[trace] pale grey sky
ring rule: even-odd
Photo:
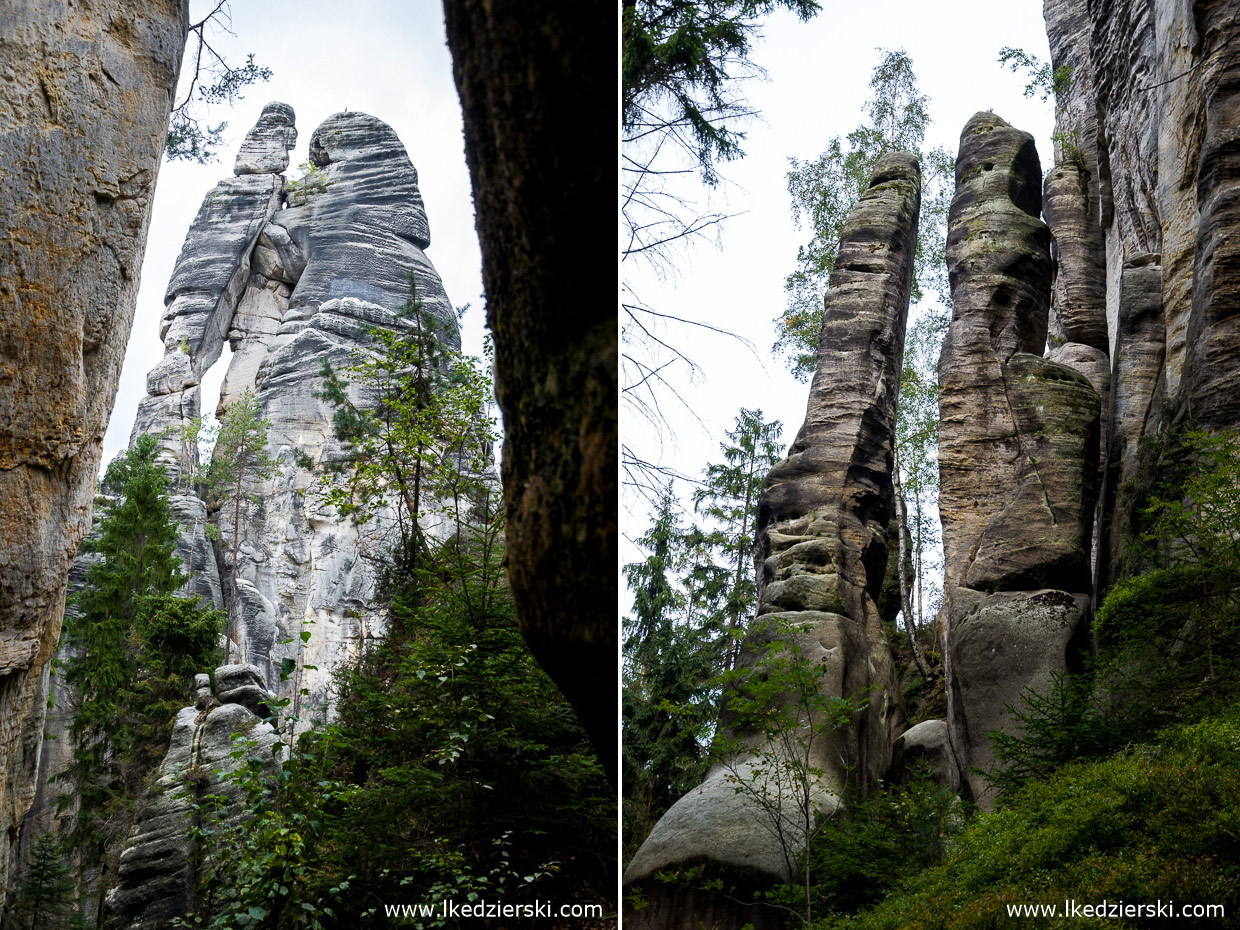
[[[145,392],[145,373],[164,354],[158,331],[165,287],[187,231],[207,190],[231,174],[237,147],[267,101],[280,100],[295,108],[299,136],[289,170],[306,160],[310,134],[325,117],[345,109],[370,113],[393,126],[417,168],[433,239],[427,251],[454,305],[472,304],[461,333],[465,350],[481,354],[484,309],[479,254],[463,140],[461,115],[446,45],[441,5],[435,0],[262,0],[232,0],[233,35],[217,32],[210,41],[231,61],[243,62],[247,53],[274,72],[270,81],[252,86],[235,106],[214,108],[207,122],[229,122],[219,160],[204,166],[164,161],[158,180],[135,317],[117,397],[104,446],[104,463],[127,445],[137,407]],[[204,410],[213,408],[226,359],[221,359],[204,380]],[[191,19],[198,20],[215,4],[202,0],[191,0]]]
[[[767,19],[753,59],[768,72],[768,81],[749,81],[745,93],[764,119],[749,126],[744,159],[722,165],[721,174],[729,180],[712,195],[712,206],[726,213],[743,213],[725,223],[717,249],[706,243],[681,253],[673,279],[660,281],[621,266],[642,297],[660,309],[730,330],[752,342],[754,354],[733,340],[671,327],[666,333],[700,364],[701,374],[690,380],[682,368],[673,377],[694,413],[667,405],[674,438],[660,444],[645,423],[621,407],[625,440],[648,457],[694,477],[719,456],[718,447],[741,407],[761,408],[766,418],[782,420],[785,444],[793,438],[804,417],[808,386],[795,381],[770,350],[776,336],[773,321],[785,305],[783,279],[794,267],[798,246],[809,237],[792,222],[785,180],[788,157],[815,158],[834,135],[846,135],[862,121],[871,72],[879,59],[878,48],[905,48],[911,56],[922,93],[930,98],[931,123],[925,145],[957,151],[960,130],[974,112],[990,109],[1035,137],[1044,172],[1051,166],[1052,104],[1022,96],[1026,80],[997,64],[998,51],[1005,46],[1020,47],[1046,61],[1049,56],[1040,0],[880,0],[868,3],[822,0],[823,11],[807,24],[782,11]],[[638,560],[642,553],[629,542],[644,532],[649,522],[645,501],[626,492],[622,506],[621,562]],[[630,604],[627,592],[621,592],[622,610]]]

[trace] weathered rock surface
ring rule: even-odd
[[[1161,255],[1161,301],[1166,344],[1161,376],[1173,419],[1190,408],[1202,424],[1221,426],[1240,422],[1236,366],[1231,364],[1240,325],[1233,310],[1240,289],[1234,231],[1240,219],[1240,173],[1235,148],[1240,29],[1234,4],[1221,0],[1178,3],[1167,0],[1116,0],[1093,4],[1082,0],[1046,0],[1044,9],[1054,66],[1072,68],[1068,107],[1061,107],[1056,132],[1075,141],[1075,153],[1086,169],[1086,187],[1099,192],[1096,218],[1104,236],[1106,296],[1109,335],[1113,346],[1119,333],[1123,269],[1130,258],[1150,254]],[[1092,276],[1093,257],[1084,262],[1061,253],[1061,272],[1082,282]]]
[[[992,798],[985,778],[972,770],[993,762],[986,733],[1006,726],[1003,694],[1044,686],[1051,672],[1067,667],[1066,644],[1075,638],[1086,617],[1088,594],[1091,584],[1091,540],[1097,483],[1099,394],[1080,371],[1041,356],[1047,330],[1051,269],[1048,231],[1038,217],[1041,204],[1040,169],[1032,138],[990,113],[978,113],[966,124],[956,165],[957,186],[950,210],[947,255],[953,295],[953,316],[940,361],[940,497],[945,559],[943,620],[951,744],[973,796],[985,805]],[[1042,603],[1048,598],[1065,607],[1048,620]]]
[[[19,0],[0,6],[0,537],[0,849],[0,905],[8,888],[17,828],[33,798],[45,703],[45,667],[58,639],[66,581],[80,540],[88,528],[95,475],[132,319],[153,194],[188,22],[188,2],[173,0],[154,6],[129,0],[103,0],[68,14],[62,5]]]
[[[278,732],[266,721],[267,703],[275,698],[264,686],[261,669],[246,665],[226,665],[215,670],[213,680],[199,674],[194,704],[178,712],[169,749],[159,769],[153,789],[141,803],[135,823],[119,858],[118,885],[106,894],[104,926],[110,930],[163,930],[174,918],[184,916],[198,889],[199,877],[194,869],[192,828],[204,826],[194,808],[200,804],[209,811],[213,805],[204,802],[211,793],[224,798],[223,819],[235,822],[243,813],[244,791],[227,779],[243,763],[230,754],[245,741],[251,742],[245,756],[264,759],[264,771],[277,770],[286,753]]]
[[[815,786],[814,804],[825,813],[837,809],[846,783],[853,778],[872,785],[888,769],[895,680],[877,605],[889,561],[887,541],[892,509],[891,477],[895,419],[920,199],[920,170],[913,156],[898,153],[880,159],[870,184],[846,222],[825,302],[826,310],[806,419],[785,460],[769,472],[758,506],[756,529],[760,592],[758,613],[740,660],[759,676],[772,639],[789,637],[800,647],[805,663],[823,668],[822,690],[829,696],[855,701],[862,706],[850,726],[828,732],[817,745],[810,764],[825,772]],[[728,781],[728,767],[717,764],[699,787],[676,803],[658,823],[627,869],[626,882],[640,882],[659,871],[705,862],[730,871],[784,881],[790,877],[789,853],[763,824],[763,813]],[[745,741],[760,747],[762,737],[740,734]]]
[[[408,298],[411,273],[423,304],[443,322],[446,341],[459,347],[454,313],[435,270],[423,251],[431,238],[415,170],[392,128],[362,112],[331,116],[312,135],[309,151],[319,173],[294,185],[296,206],[289,206],[281,174],[248,172],[222,181],[208,194],[190,230],[168,286],[161,329],[166,355],[148,377],[149,396],[141,403],[133,434],[167,430],[163,460],[178,483],[172,503],[184,528],[179,549],[191,568],[199,569],[194,589],[221,607],[232,597],[232,541],[239,534],[234,633],[241,660],[262,669],[267,686],[292,699],[304,726],[327,713],[327,688],[333,668],[353,657],[364,640],[381,632],[383,622],[372,606],[375,576],[366,555],[380,552],[392,515],[380,514],[364,533],[325,504],[317,476],[296,464],[294,450],[321,462],[342,454],[332,435],[332,408],[315,394],[324,362],[341,369],[370,344],[372,328],[407,329],[397,310]],[[218,514],[222,537],[216,549],[205,536],[206,510],[192,483],[199,451],[178,432],[199,412],[200,376],[219,359],[226,340],[233,351],[221,392],[221,410],[247,389],[253,390],[270,422],[269,452],[278,462],[276,475],[247,489],[255,504],[245,506],[238,529],[227,506]],[[296,136],[291,106],[272,102],[242,146],[237,169],[275,171]],[[285,658],[293,661],[296,673],[283,684],[277,671]],[[355,403],[369,402],[354,388]]]
[[[271,102],[264,107],[255,126],[247,133],[236,158],[234,169],[235,175],[258,174],[280,174],[287,168],[289,163],[289,151],[296,143],[295,115],[292,108],[280,102]]]
[[[1139,442],[1158,420],[1164,387],[1163,372],[1165,337],[1162,298],[1162,270],[1159,255],[1137,254],[1126,261],[1121,276],[1112,391],[1110,397],[1103,485],[1099,510],[1099,546],[1096,581],[1099,592],[1104,590],[1120,571],[1124,549],[1135,528],[1138,502],[1128,488],[1137,474]]]
[[[951,749],[947,721],[933,718],[917,724],[900,735],[893,744],[891,766],[888,774],[891,781],[896,784],[906,784],[917,774],[924,770],[935,783],[958,793],[960,786],[960,772]]]
[[[1050,309],[1050,333],[1053,344],[1079,343],[1107,353],[1109,349],[1106,310],[1105,250],[1102,231],[1095,214],[1090,212],[1089,173],[1078,161],[1068,160],[1054,166],[1046,175],[1043,198],[1043,215],[1052,235],[1057,260]]]

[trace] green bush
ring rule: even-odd
[[[1228,917],[1209,926],[1235,926],[1240,912],[1240,804],[1240,705],[1223,714],[1162,732],[1154,744],[1133,747],[1104,760],[1066,764],[1048,778],[1030,782],[1010,795],[1004,808],[975,818],[958,838],[942,863],[915,875],[874,909],[853,917],[828,918],[819,927],[858,930],[938,928],[1047,927],[1098,926],[1097,918],[1016,918],[1007,916],[1007,905],[1102,902],[1201,904],[1223,904]],[[1106,920],[1108,928],[1145,926],[1140,920]]]

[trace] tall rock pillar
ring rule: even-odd
[[[65,5],[16,0],[0,5],[0,905],[4,899],[19,824],[33,798],[45,704],[47,662],[57,646],[68,574],[81,538],[89,527],[94,483],[134,311],[151,205],[188,23],[188,0],[102,0],[67,10]]]
[[[1097,480],[1099,394],[1078,370],[1043,357],[1051,282],[1050,233],[1041,219],[1041,170],[1032,137],[990,113],[978,113],[965,125],[956,166],[956,191],[950,208],[947,253],[954,314],[940,360],[940,498],[945,558],[943,610],[950,741],[973,797],[986,806],[994,794],[983,774],[995,762],[987,734],[1008,727],[1007,705],[1017,704],[1026,688],[1044,688],[1052,673],[1066,669],[1075,638],[1082,634],[1090,599],[1090,545]]]
[[[920,205],[920,168],[913,156],[901,153],[880,159],[868,188],[847,219],[825,303],[825,317],[805,421],[786,458],[769,472],[758,506],[756,540],[760,590],[758,613],[741,658],[759,674],[770,637],[791,637],[804,661],[824,667],[822,683],[829,695],[860,704],[848,725],[830,732],[815,748],[810,764],[824,773],[815,786],[815,807],[828,812],[838,808],[845,784],[855,778],[872,785],[886,770],[890,753],[894,676],[877,603],[888,563],[887,531],[893,507],[891,478],[896,411]],[[626,882],[641,882],[658,872],[706,862],[718,873],[765,883],[790,880],[787,852],[772,834],[755,804],[737,790],[729,774],[747,764],[742,758],[733,765],[714,765],[702,784],[676,803],[661,819],[626,870]],[[633,916],[637,927],[695,927],[703,902],[653,884],[645,889],[652,905]],[[717,926],[738,927],[760,915],[713,912]]]

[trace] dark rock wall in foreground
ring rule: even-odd
[[[506,509],[507,571],[522,633],[533,654],[575,709],[613,783],[617,783],[616,724],[618,718],[617,627],[618,308],[611,292],[596,297],[600,278],[610,281],[615,265],[601,258],[597,240],[582,233],[581,217],[614,215],[616,180],[613,160],[594,154],[615,151],[614,116],[598,103],[615,95],[615,54],[615,7],[601,0],[528,0],[521,4],[497,4],[482,0],[446,0],[443,9],[460,101],[482,259],[488,323],[494,342],[495,393],[505,421],[502,475]],[[565,127],[572,127],[573,145],[564,145]]]
[[[897,153],[880,159],[867,189],[845,223],[839,254],[825,299],[825,318],[805,421],[786,458],[769,472],[758,506],[756,532],[760,590],[758,610],[740,660],[760,676],[765,648],[773,637],[790,637],[800,646],[805,661],[824,667],[822,686],[827,696],[852,700],[862,706],[848,725],[824,734],[808,763],[824,772],[814,786],[814,806],[826,813],[839,808],[844,787],[851,781],[873,786],[888,768],[896,714],[893,666],[877,606],[888,564],[887,529],[892,516],[892,467],[896,407],[918,224],[921,178],[916,159]],[[694,927],[687,891],[650,880],[659,872],[706,863],[709,871],[757,876],[764,881],[789,880],[789,852],[775,839],[762,811],[734,787],[730,767],[720,764],[661,818],[626,870],[626,883],[641,883],[652,905],[625,918],[640,927]],[[698,895],[692,900],[711,908],[721,926],[738,926],[767,916]],[[797,847],[797,826],[789,822],[785,829],[793,852]],[[753,765],[746,755],[734,764],[740,772]],[[759,748],[761,737],[739,735]]]
[[[9,888],[19,826],[34,794],[45,707],[48,661],[56,648],[68,575],[81,539],[89,527],[94,483],[132,320],[150,210],[188,23],[188,0],[100,0],[84,4],[11,0],[0,5],[0,903]]]

